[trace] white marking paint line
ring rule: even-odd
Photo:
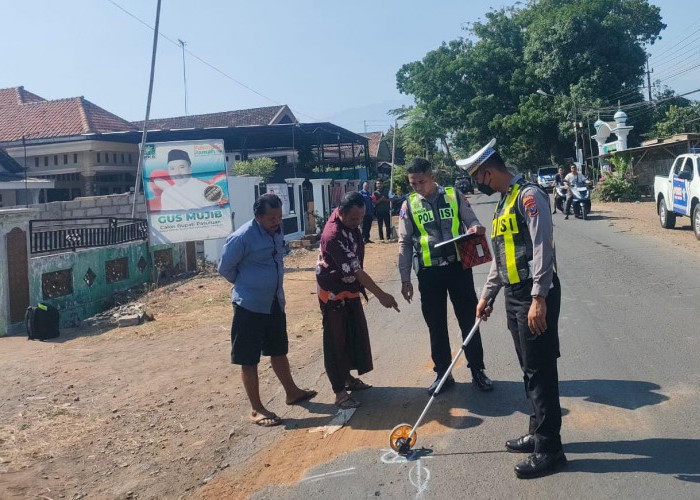
[[[326,473],[308,477],[301,480],[301,482],[312,481],[317,481],[326,478],[331,477],[335,477],[349,475],[355,470],[355,467],[345,469]]]
[[[324,438],[339,430],[349,422],[356,409],[352,408],[350,409],[341,409],[327,425],[314,428],[309,430],[310,433],[319,432],[323,432],[323,436]]]
[[[421,459],[419,458],[413,468],[409,472],[409,480],[414,487],[416,487],[417,492],[416,494],[416,498],[422,498],[425,491],[427,490],[430,477],[430,471],[421,465]]]

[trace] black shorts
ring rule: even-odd
[[[279,356],[288,354],[288,340],[286,326],[286,315],[281,309],[276,299],[272,305],[272,314],[256,313],[235,304],[231,332],[232,349],[231,362],[238,365],[255,365],[259,363],[261,354],[267,356]]]

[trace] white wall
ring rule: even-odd
[[[254,217],[253,210],[253,206],[256,198],[255,193],[255,187],[263,180],[259,177],[237,177],[229,175],[228,179],[229,195],[231,209],[234,219],[234,231],[241,226]],[[206,260],[212,262],[218,262],[221,256],[221,253],[225,238],[221,238],[204,241],[204,251]]]

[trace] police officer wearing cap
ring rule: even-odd
[[[463,269],[455,243],[436,247],[438,243],[452,239],[463,232],[485,234],[485,229],[480,223],[470,206],[453,187],[442,187],[436,183],[431,164],[427,159],[417,158],[408,165],[408,179],[414,191],[403,204],[399,216],[399,268],[402,284],[402,294],[409,304],[413,296],[411,277],[412,262],[417,275],[423,316],[429,329],[432,359],[437,377],[427,391],[432,395],[451,362],[451,353],[447,321],[447,298],[449,294],[462,334],[462,339],[466,337],[475,322],[477,298],[474,287],[471,269]],[[492,381],[485,375],[481,337],[478,331],[466,348],[465,352],[475,388],[484,391],[493,390]],[[442,392],[456,384],[451,375],[440,388]]]
[[[560,437],[561,417],[557,363],[559,353],[558,323],[561,295],[560,284],[557,274],[552,222],[548,194],[536,185],[528,182],[520,175],[514,176],[506,167],[499,154],[493,148],[495,139],[471,157],[457,162],[474,180],[480,192],[487,195],[500,192],[501,198],[495,210],[491,234],[494,256],[489,274],[476,310],[477,316],[486,320],[493,310],[486,303],[504,287],[507,324],[513,338],[524,381],[527,396],[534,410],[530,416],[528,434],[506,442],[507,451],[529,453],[527,458],[515,466],[516,475],[521,478],[537,477],[551,472],[566,461]]]

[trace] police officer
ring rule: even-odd
[[[408,179],[414,191],[403,204],[399,216],[399,269],[402,282],[402,294],[409,304],[413,296],[411,277],[412,262],[417,275],[423,316],[429,329],[432,359],[437,377],[428,390],[429,394],[433,394],[451,362],[451,353],[447,323],[447,295],[449,295],[464,339],[474,325],[477,301],[471,269],[463,269],[454,243],[435,248],[436,244],[453,238],[464,232],[471,233],[485,234],[485,228],[481,225],[468,202],[463,200],[455,188],[439,186],[436,182],[430,162],[422,158],[416,158],[408,165]],[[481,337],[478,331],[465,350],[468,365],[471,370],[474,386],[483,391],[493,390],[492,381],[485,375]],[[441,393],[456,383],[451,375],[441,389]]]
[[[515,466],[516,475],[521,478],[537,477],[548,473],[566,462],[560,437],[561,419],[557,365],[559,354],[558,322],[561,293],[557,275],[552,223],[548,194],[536,185],[525,181],[520,174],[515,176],[507,170],[502,159],[494,149],[495,138],[469,159],[456,162],[476,181],[479,191],[485,194],[501,192],[501,198],[495,210],[491,234],[494,253],[494,259],[477,308],[477,317],[488,318],[492,311],[486,302],[498,295],[499,289],[504,288],[507,324],[513,338],[518,359],[522,369],[526,393],[533,408],[529,421],[529,429],[526,435],[506,442],[507,451],[530,453],[529,457]]]

